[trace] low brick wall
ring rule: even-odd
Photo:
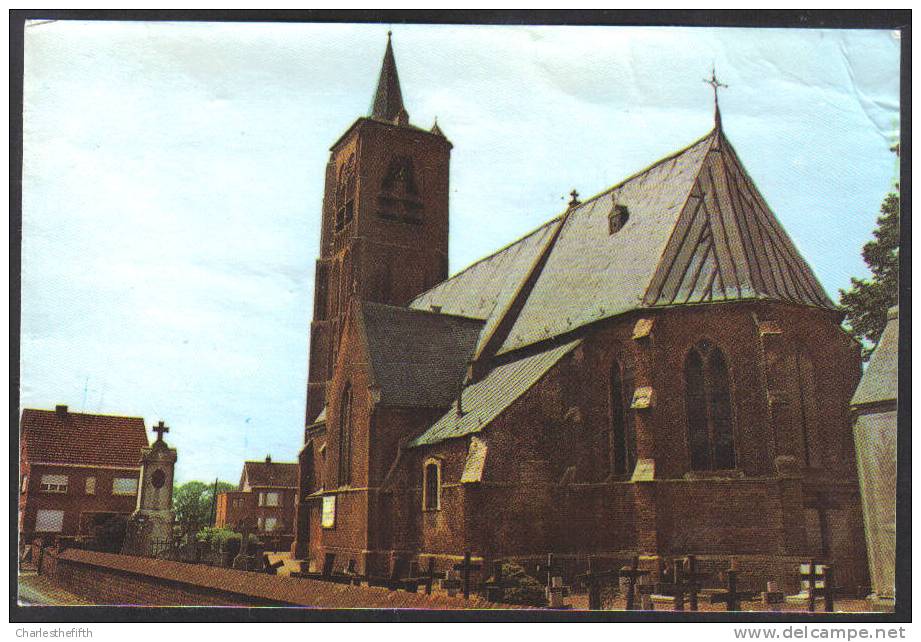
[[[73,549],[68,549],[59,553],[53,549],[45,549],[42,571],[64,588],[99,605],[188,606],[286,606],[319,608],[432,609],[484,609],[521,608],[487,602],[476,597],[466,601],[462,598],[395,591],[374,587],[342,585],[326,582],[145,558]]]

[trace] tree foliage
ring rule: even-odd
[[[214,495],[215,489],[215,484],[198,481],[190,481],[183,484],[175,486],[173,490],[173,507],[177,525],[183,537],[197,533],[203,528],[213,523],[212,506],[216,499]],[[217,481],[216,492],[219,493],[236,489],[235,485],[222,481]]]
[[[852,278],[850,289],[840,291],[841,305],[845,311],[847,328],[864,346],[864,358],[868,359],[879,340],[886,323],[888,308],[898,303],[900,217],[900,199],[898,183],[894,192],[889,193],[881,205],[876,228],[873,232],[874,239],[865,244],[861,255],[872,273],[869,279]]]

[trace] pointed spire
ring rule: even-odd
[[[391,39],[392,32],[388,31],[388,39],[377,88],[371,111],[371,118],[392,122],[399,120],[408,122],[408,114],[404,108]]]
[[[445,137],[445,136],[440,127],[437,120],[437,116],[436,116],[432,127],[430,132],[435,135]]]

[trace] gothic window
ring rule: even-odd
[[[390,161],[381,185],[381,189],[378,199],[378,216],[385,219],[414,223],[420,223],[422,206],[417,177],[411,156],[397,156]]]
[[[723,353],[709,342],[704,340],[690,350],[685,361],[686,404],[691,470],[709,470],[732,469],[735,464],[731,394],[728,367]]]
[[[815,465],[818,453],[813,451],[811,444],[816,435],[817,427],[817,414],[813,363],[807,353],[800,347],[796,347],[793,357],[794,376],[793,405],[796,409],[796,418],[799,425],[803,451],[803,460],[806,466]]]
[[[424,469],[423,496],[423,507],[425,511],[436,511],[440,509],[441,471],[441,465],[439,461],[434,459],[430,459],[425,462]]]
[[[339,451],[338,474],[338,486],[348,485],[351,481],[351,468],[352,408],[352,398],[350,386],[347,385],[342,394],[339,409]]]
[[[635,436],[633,428],[632,413],[629,408],[633,385],[631,372],[622,368],[620,363],[615,361],[611,368],[610,391],[610,412],[611,426],[609,450],[611,472],[616,475],[624,475],[630,473],[635,462]]]
[[[336,206],[335,227],[336,231],[341,230],[350,223],[354,215],[354,204],[356,189],[356,170],[354,153],[339,167],[336,189]]]

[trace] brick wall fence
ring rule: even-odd
[[[383,588],[347,585],[176,562],[75,549],[45,548],[41,555],[40,572],[67,590],[100,605],[187,606],[277,606],[322,608],[447,609],[521,608],[487,602],[479,598],[471,599],[388,590]]]

